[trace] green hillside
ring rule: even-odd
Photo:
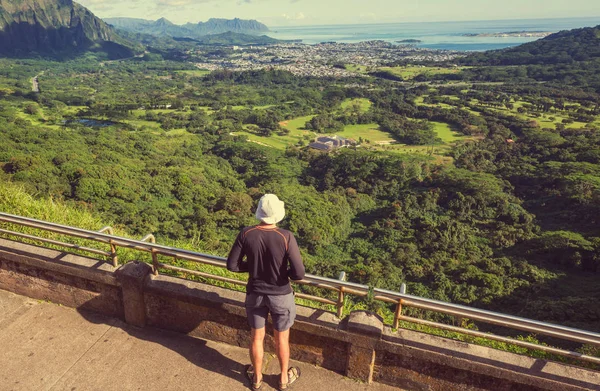
[[[599,26],[563,31],[551,35],[542,39],[512,48],[501,50],[472,54],[461,61],[473,65],[540,65],[569,64],[580,61],[588,61],[600,58],[600,24]]]

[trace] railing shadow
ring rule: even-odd
[[[180,355],[192,364],[203,369],[232,379],[238,381],[244,385],[248,385],[244,372],[244,365],[224,355],[218,351],[208,346],[206,340],[193,337],[173,331],[169,331],[148,327],[141,328],[130,325],[120,320],[103,315],[84,309],[78,308],[77,311],[81,316],[89,322],[96,324],[103,324],[120,329],[129,335],[137,339],[154,343],[162,346]],[[89,302],[85,305],[94,305]]]

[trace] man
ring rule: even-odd
[[[252,366],[248,367],[247,374],[255,391],[262,386],[263,345],[265,334],[265,326],[267,317],[270,312],[273,323],[276,352],[281,370],[279,389],[285,390],[300,377],[300,370],[296,367],[289,367],[289,331],[295,319],[296,311],[293,292],[289,280],[300,280],[304,278],[305,270],[296,241],[292,233],[276,226],[285,216],[284,202],[280,201],[276,195],[266,194],[260,199],[255,217],[261,222],[256,226],[242,228],[231,250],[227,260],[227,269],[234,272],[249,272],[245,305],[252,336],[250,351]]]

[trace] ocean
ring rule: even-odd
[[[535,31],[554,32],[584,27],[591,27],[600,25],[600,17],[580,18],[504,20],[484,21],[440,22],[340,25],[319,26],[271,27],[271,31],[268,35],[278,39],[300,39],[303,43],[312,44],[323,42],[354,43],[363,41],[380,40],[396,43],[401,40],[412,39],[423,41],[415,45],[422,48],[465,51],[480,51],[498,49],[515,46],[538,39],[533,37],[483,37],[465,36],[465,34],[482,34],[521,31]]]

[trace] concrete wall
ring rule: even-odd
[[[600,390],[600,372],[550,362],[406,330],[394,332],[373,315],[365,312],[355,312],[341,322],[332,314],[298,306],[298,316],[290,337],[292,358],[324,367],[366,382],[376,381],[415,391],[460,390],[553,390],[558,391],[581,390]],[[131,324],[142,327],[147,326],[176,331],[198,337],[246,347],[249,343],[249,331],[243,306],[244,294],[228,290],[165,276],[152,276],[148,265],[141,263],[130,263],[115,270],[112,266],[95,260],[0,239],[0,289],[85,310],[98,312],[122,319]],[[267,350],[273,351],[273,341],[268,337]]]

